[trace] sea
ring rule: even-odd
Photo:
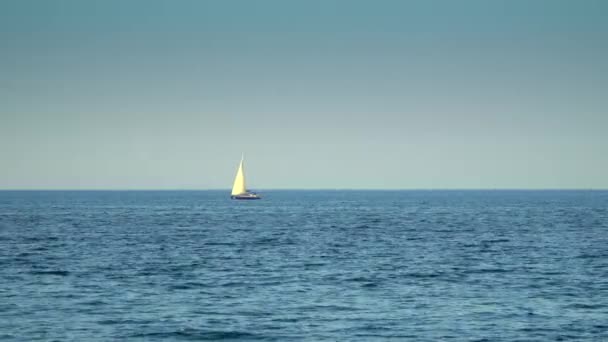
[[[468,341],[608,341],[608,191],[590,190],[504,190],[338,191],[270,190],[261,192],[262,201],[230,201],[228,191],[0,191],[0,341],[9,341]]]

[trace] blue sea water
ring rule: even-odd
[[[195,340],[326,341],[561,341],[608,341],[608,191],[266,191],[261,201],[233,201],[222,191],[1,191],[0,196],[0,341],[170,341]]]

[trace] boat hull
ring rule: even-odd
[[[240,200],[254,200],[261,199],[261,197],[256,194],[240,194],[242,195],[237,195],[231,196],[231,199]]]

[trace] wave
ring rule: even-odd
[[[241,331],[209,331],[194,329],[186,329],[176,331],[162,332],[140,333],[127,336],[127,338],[161,339],[195,340],[202,340],[211,341],[222,340],[263,339],[263,336]]]
[[[607,306],[604,304],[599,303],[595,304],[579,303],[576,303],[568,305],[569,308],[580,309],[587,309],[592,310],[605,308]]]
[[[209,287],[208,285],[203,283],[197,282],[188,282],[186,283],[170,285],[172,286],[168,287],[172,290],[184,290],[201,288],[205,287]]]
[[[63,276],[67,276],[71,273],[69,271],[61,270],[50,270],[46,271],[31,271],[30,274],[39,275],[52,275]]]
[[[464,272],[466,273],[473,274],[477,274],[496,273],[508,273],[512,271],[510,270],[499,268],[489,268],[487,269],[474,269],[466,271]]]

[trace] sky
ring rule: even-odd
[[[174,1],[1,0],[0,5],[0,189],[230,189],[242,152],[245,156],[247,181],[252,189],[481,189],[608,188],[608,1],[515,0],[409,1],[266,0]]]

